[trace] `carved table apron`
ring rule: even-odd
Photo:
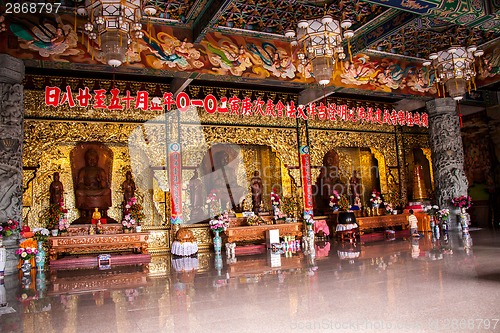
[[[144,254],[148,254],[148,246],[147,241],[150,233],[146,232],[142,233],[102,234],[92,235],[68,236],[49,237],[50,247],[50,260],[56,260],[59,254],[65,253],[70,254],[85,254],[111,252],[127,251],[131,250],[138,253]]]
[[[299,223],[290,223],[270,225],[247,226],[235,227],[230,227],[226,229],[225,233],[227,237],[227,243],[239,242],[248,241],[246,242],[257,241],[264,241],[266,238],[266,231],[269,230],[278,229],[280,236],[296,236],[297,238],[302,236],[303,223],[297,222]]]

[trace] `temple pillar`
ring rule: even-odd
[[[9,219],[17,220],[22,225],[22,154],[23,132],[24,109],[23,98],[23,86],[21,83],[24,78],[24,63],[20,60],[5,54],[0,54],[0,223],[5,222]],[[3,240],[7,251],[7,261],[5,269],[5,274],[11,274],[17,271],[16,265],[18,260],[14,252],[17,247],[17,239]]]
[[[436,198],[440,208],[449,208],[451,213],[449,226],[452,228],[457,228],[456,217],[459,211],[451,202],[453,198],[463,195],[467,195],[468,183],[464,170],[464,155],[459,123],[459,119],[456,113],[456,101],[451,98],[441,98],[427,102],[427,108],[429,115],[429,123],[430,145],[432,153],[432,164],[434,179]]]

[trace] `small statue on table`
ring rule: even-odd
[[[360,190],[359,189],[361,185],[359,184],[360,180],[357,176],[357,172],[353,170],[353,174],[349,181],[349,185],[350,191],[351,201],[352,205],[355,205],[355,200],[357,196],[359,199],[360,194]]]
[[[251,180],[252,203],[252,207],[253,213],[257,215],[259,212],[261,205],[262,201],[262,197],[263,187],[262,180],[260,176],[259,171],[255,170],[257,171],[254,171],[254,175]]]
[[[198,176],[198,171],[195,169],[193,176],[189,181],[189,189],[191,214],[190,216],[191,222],[200,221],[204,219],[203,202],[203,193],[202,182]]]
[[[354,199],[354,202],[352,206],[351,205],[351,210],[361,210],[361,201],[359,195],[356,195]]]
[[[63,185],[59,178],[59,174],[58,172],[54,172],[53,176],[53,180],[50,185],[49,192],[50,190],[50,204],[53,205],[61,205],[63,202],[63,196],[64,190]]]
[[[132,178],[132,174],[131,171],[127,171],[125,177],[126,175],[126,179],[122,184],[122,188],[124,199],[124,205],[126,205],[130,200],[132,198],[135,196],[136,185]]]

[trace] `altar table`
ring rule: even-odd
[[[93,235],[63,236],[49,237],[50,249],[50,260],[57,260],[58,256],[65,253],[70,254],[90,254],[130,251],[143,254],[148,254],[148,245],[147,241],[150,233],[144,232],[139,233],[100,234]]]
[[[378,228],[384,228],[398,226],[402,226],[405,230],[408,225],[408,214],[398,214],[396,215],[387,215],[367,217],[360,217],[356,219],[357,224],[358,223],[360,231],[363,232],[364,230]]]
[[[227,237],[227,243],[240,242],[245,242],[265,241],[266,237],[266,231],[269,230],[278,229],[280,237],[285,236],[294,236],[298,238],[302,236],[303,223],[299,222],[295,223],[275,224],[266,225],[248,226],[233,227],[226,228],[225,234]]]

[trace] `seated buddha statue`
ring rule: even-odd
[[[84,166],[78,170],[76,187],[75,191],[76,207],[81,211],[81,217],[90,219],[93,211],[97,208],[103,213],[103,217],[105,217],[107,209],[112,206],[110,185],[108,182],[107,174],[104,169],[98,166],[98,162],[99,156],[96,150],[89,148],[85,153],[85,166]]]

